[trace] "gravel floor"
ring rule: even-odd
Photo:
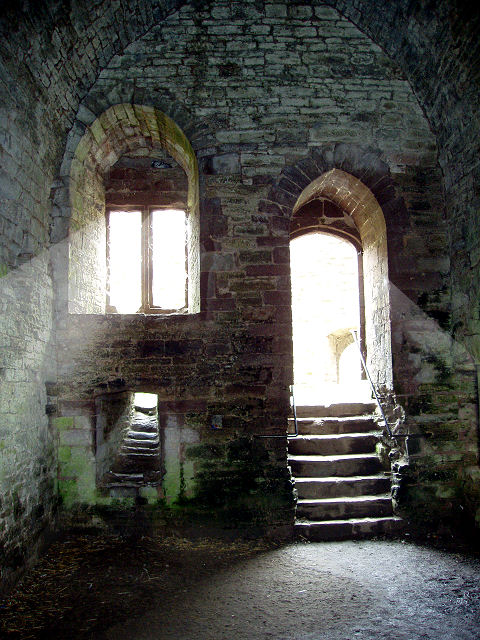
[[[139,619],[109,630],[105,637],[109,640],[157,640],[174,638],[178,640],[261,640],[369,640],[376,639],[401,640],[426,639],[472,640],[480,638],[480,565],[479,560],[460,555],[398,542],[368,541],[312,544],[297,544],[270,551],[201,581],[191,588],[162,599]]]
[[[273,548],[263,542],[230,542],[208,539],[189,540],[177,537],[166,538],[161,536],[131,540],[117,536],[70,535],[58,541],[8,598],[0,602],[0,639],[17,640],[398,640],[480,640],[480,561],[477,556],[437,549],[403,541],[374,541],[323,543],[301,543]]]

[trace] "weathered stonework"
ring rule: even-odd
[[[342,170],[362,182],[375,195],[386,223],[393,373],[386,385],[398,431],[410,436],[398,449],[399,508],[413,520],[420,511],[432,522],[456,515],[459,508],[480,521],[475,365],[480,357],[478,251],[478,14],[451,0],[436,3],[333,0],[326,2],[202,2],[111,0],[81,6],[50,2],[5,6],[0,17],[0,340],[0,506],[3,577],[13,576],[42,531],[54,526],[54,511],[59,494],[69,504],[98,502],[94,462],[95,412],[90,409],[95,393],[115,389],[155,391],[164,405],[164,430],[170,433],[171,462],[164,486],[165,500],[176,501],[188,477],[185,502],[198,500],[211,515],[243,513],[242,523],[260,520],[265,528],[292,522],[292,503],[285,486],[286,461],[284,439],[256,440],[256,435],[284,433],[288,411],[288,385],[291,381],[291,325],[288,246],[292,210],[302,190],[331,169]],[[163,114],[172,144],[179,143],[168,123],[174,122],[191,146],[190,161],[198,160],[198,182],[192,203],[199,220],[191,243],[200,293],[190,304],[196,313],[188,318],[104,317],[104,271],[92,267],[86,252],[103,255],[105,169],[113,166],[118,148],[102,148],[104,115],[124,104]],[[103,153],[78,182],[72,209],[86,216],[70,215],[74,155],[83,164],[81,140],[87,135],[94,139],[89,149]],[[118,145],[128,138],[152,152],[148,117],[136,132],[116,128]],[[214,502],[211,489],[227,476],[230,489],[220,492],[222,504]],[[263,511],[261,486],[269,486],[272,509]],[[212,416],[223,415],[224,430],[211,430]],[[372,318],[378,327],[389,325],[386,312]],[[95,221],[89,237],[81,233],[87,219]],[[69,402],[84,407],[76,414]]]

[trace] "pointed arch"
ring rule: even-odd
[[[363,256],[364,296],[365,300],[366,334],[368,364],[374,379],[378,385],[389,389],[393,387],[392,366],[387,240],[385,221],[381,207],[370,189],[352,175],[342,170],[334,168],[315,179],[301,192],[293,208],[293,215],[309,202],[324,198],[332,202],[352,218],[360,236]]]
[[[367,362],[373,379],[378,387],[389,393],[393,388],[389,282],[389,260],[387,242],[388,224],[407,225],[408,213],[403,199],[399,196],[388,166],[371,148],[345,143],[336,143],[316,148],[293,166],[285,168],[269,192],[267,198],[260,203],[259,211],[270,218],[273,235],[285,234],[285,242],[288,242],[291,222],[300,209],[315,201],[327,200],[344,213],[354,227],[360,242],[363,254],[364,296],[365,303]]]

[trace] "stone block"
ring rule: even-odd
[[[60,431],[59,437],[61,445],[65,446],[86,447],[91,446],[91,437],[89,433],[84,431],[78,430],[65,430]]]
[[[58,449],[58,462],[60,463],[64,463],[68,462],[71,458],[71,448],[68,446],[59,446]]]
[[[212,172],[215,174],[223,174],[221,175],[230,174],[235,174],[240,172],[240,164],[239,155],[231,153],[229,154],[224,154],[218,155],[213,157],[211,161]]]
[[[72,417],[57,417],[52,420],[54,427],[60,431],[69,430],[73,428],[74,426],[74,418]]]
[[[267,18],[285,18],[287,15],[287,8],[285,5],[278,3],[269,3],[265,5],[265,14]]]

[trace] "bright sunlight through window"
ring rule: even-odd
[[[142,272],[141,266],[142,262],[142,248],[141,244],[142,226],[142,211],[111,211],[109,217],[109,269],[110,303],[120,313],[135,313],[140,309],[142,302],[142,290],[141,286]]]
[[[186,224],[184,211],[178,210],[152,210],[152,251],[153,255],[152,266],[152,300],[153,306],[168,309],[179,309],[185,305],[186,274],[186,255],[185,251],[186,235]]]
[[[156,394],[141,392],[135,392],[134,395],[134,406],[138,408],[148,409],[152,409],[157,407],[158,401],[158,397]]]
[[[186,288],[187,282],[186,259],[186,216],[183,210],[149,208],[142,209],[137,210],[109,210],[108,226],[109,306],[121,313],[180,311],[186,307]]]

